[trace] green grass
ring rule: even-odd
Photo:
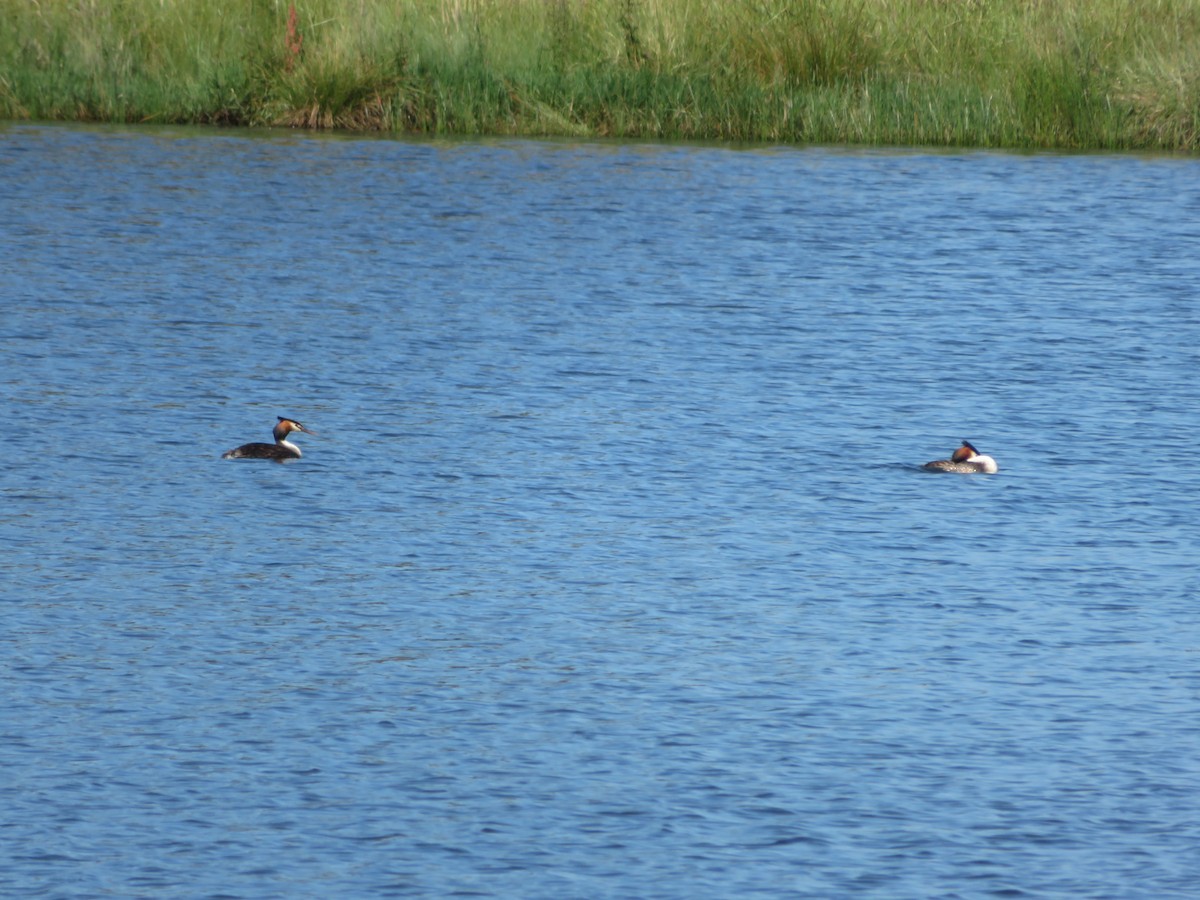
[[[0,0],[0,118],[241,124],[441,133],[548,134],[793,142],[1200,151],[1200,3],[1190,0],[491,0],[298,0],[291,29],[287,0]]]

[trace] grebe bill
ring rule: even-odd
[[[273,430],[274,445],[260,442],[247,443],[222,454],[221,459],[266,459],[280,461],[300,458],[302,454],[299,447],[286,439],[289,434],[297,431],[313,435],[318,435],[296,420],[280,416]]]
[[[995,474],[998,470],[998,465],[992,457],[982,454],[968,441],[964,439],[961,446],[956,449],[949,460],[937,460],[925,464],[924,468],[931,471],[970,474],[976,473]]]

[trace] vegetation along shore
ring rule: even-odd
[[[452,134],[560,135],[744,141],[1200,151],[1200,3],[1195,0],[293,0],[0,0],[0,117],[8,119],[266,125]]]

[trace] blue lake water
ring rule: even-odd
[[[1200,469],[1193,461],[1200,397],[1200,160],[1141,156],[899,152],[526,141],[410,141],[194,130],[0,126],[0,609],[0,894],[17,897],[1137,897],[1193,897],[1200,879]],[[313,428],[293,464],[219,460],[235,444],[268,439],[277,414]],[[929,475],[919,464],[948,455],[964,437],[1000,462],[997,476]]]

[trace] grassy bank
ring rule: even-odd
[[[0,118],[217,123],[453,133],[542,134],[877,144],[1200,150],[1200,3],[1192,0],[543,0],[295,0],[191,0],[0,0]]]

